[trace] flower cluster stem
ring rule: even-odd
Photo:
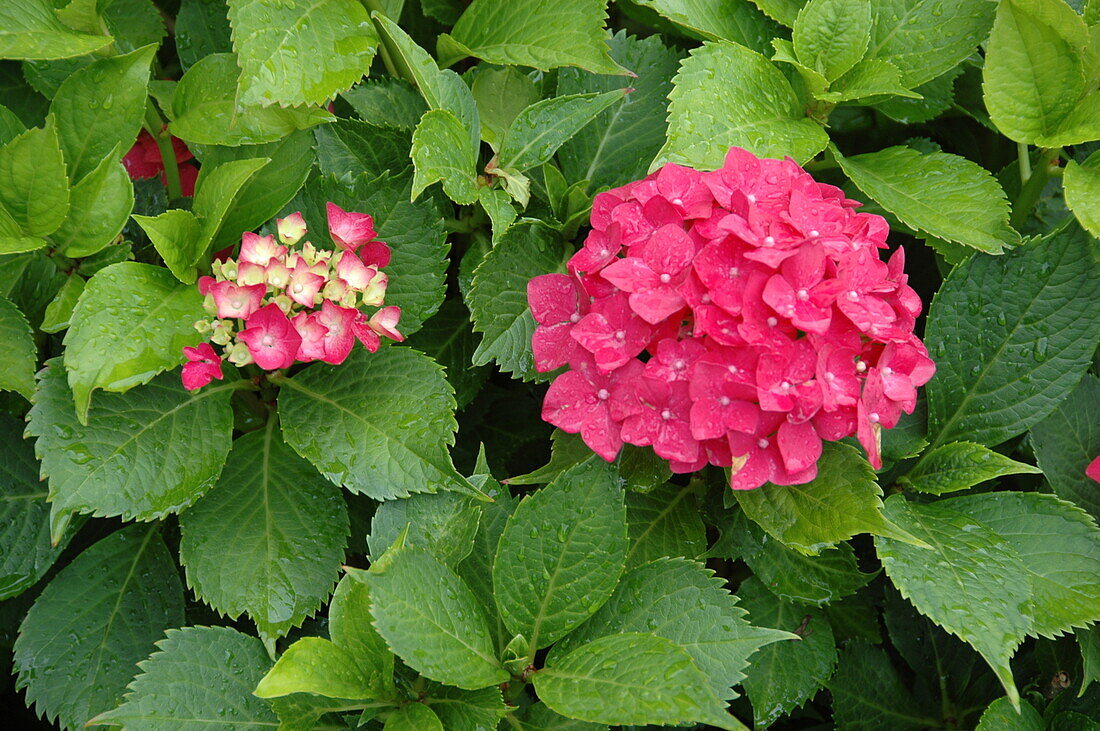
[[[182,192],[180,174],[171,138],[171,134],[166,130],[164,121],[150,97],[147,101],[145,117],[143,125],[148,133],[153,137],[160,152],[166,176],[169,199],[174,200],[182,197]]]
[[[1052,148],[1043,151],[1037,164],[1027,177],[1013,203],[1010,224],[1017,229],[1024,224],[1040,197],[1045,186],[1052,174],[1052,168],[1057,166],[1057,160],[1061,148]],[[1023,180],[1024,168],[1028,157],[1025,150],[1021,150],[1020,163],[1021,179]]]

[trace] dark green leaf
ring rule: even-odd
[[[417,546],[428,551],[441,561],[453,567],[467,557],[473,548],[481,514],[481,503],[470,496],[447,492],[413,495],[405,499],[388,501],[379,506],[372,520],[368,544],[372,556],[376,561],[400,536],[404,536],[404,545]]]
[[[1100,411],[1100,379],[1087,373],[1077,387],[1050,415],[1031,428],[1031,440],[1037,461],[1055,493],[1064,499],[1072,501],[1092,514],[1094,518],[1100,519],[1100,492],[1095,481],[1085,474],[1086,467],[1100,452],[1100,421],[1095,417]]]
[[[489,368],[485,366],[472,366],[472,357],[477,345],[477,338],[472,330],[469,312],[460,299],[449,299],[444,302],[439,311],[425,322],[423,327],[408,341],[409,345],[424,352],[445,368],[448,381],[454,389],[457,408],[462,409],[475,398],[489,374]]]
[[[976,731],[1042,731],[1047,727],[1039,713],[1026,700],[1020,703],[1019,708],[1015,708],[1010,698],[1004,697],[992,702],[984,711],[979,721]]]
[[[184,71],[208,55],[216,53],[227,53],[232,52],[231,29],[228,17],[228,7],[225,0],[182,0],[175,21],[175,31],[174,38],[178,56]]]
[[[742,0],[638,0],[637,4],[652,9],[677,25],[687,30],[692,37],[698,36],[705,40],[728,40],[761,53],[770,51],[770,40],[781,32],[781,28],[749,3]],[[613,49],[612,57],[622,65],[623,60],[616,57]],[[634,66],[626,66],[640,75],[640,70]]]
[[[874,30],[867,57],[886,59],[901,70],[903,82],[910,88],[936,78],[968,57],[985,38],[993,22],[996,5],[985,0],[958,0],[940,5],[922,0],[877,0],[874,4]]]
[[[34,375],[37,368],[37,349],[32,328],[21,311],[9,300],[0,295],[0,343],[4,343],[0,354],[0,390],[15,391],[28,400],[32,399],[35,388]]]
[[[923,716],[920,707],[898,674],[885,651],[862,643],[853,643],[841,650],[837,672],[827,684],[833,698],[834,719],[838,726],[847,729],[871,731],[888,728],[898,731],[915,731],[939,724],[938,720]]]
[[[370,124],[409,130],[413,129],[427,109],[423,97],[408,81],[391,77],[384,77],[365,81],[341,95],[352,107],[362,120]]]
[[[40,238],[22,245],[11,240],[26,237],[39,237],[51,234],[61,226],[68,212],[70,194],[63,156],[59,144],[56,124],[48,123],[45,128],[35,128],[19,135],[0,149],[0,253],[27,251],[45,244]]]
[[[402,129],[375,126],[383,120],[373,120],[369,123],[347,118],[332,124],[318,127],[315,131],[318,164],[321,171],[346,181],[351,181],[363,174],[372,179],[386,173],[400,174],[411,164],[410,155],[411,137]]]
[[[608,91],[601,94],[578,94],[541,100],[521,111],[512,122],[500,145],[498,156],[500,168],[508,170],[523,171],[539,166],[550,160],[558,148],[605,110],[625,98],[627,91]]]
[[[626,496],[627,521],[630,546],[625,559],[625,564],[628,569],[639,566],[661,557],[677,557],[696,558],[706,551],[705,527],[699,513],[694,487],[668,483],[647,493],[628,492]]]

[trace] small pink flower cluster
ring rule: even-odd
[[[238,260],[229,258],[214,263],[212,276],[199,277],[198,288],[205,297],[205,308],[214,318],[195,323],[197,329],[223,348],[227,360],[238,367],[253,363],[265,370],[285,369],[294,363],[318,360],[333,364],[343,363],[358,339],[371,353],[379,348],[380,336],[400,341],[404,338],[396,329],[401,313],[397,306],[383,306],[389,279],[382,270],[389,263],[391,252],[386,244],[376,240],[372,216],[346,211],[331,202],[327,204],[329,232],[338,248],[334,251],[316,248],[309,240],[298,246],[308,230],[299,212],[277,221],[278,238],[244,232]],[[222,376],[222,358],[207,341],[194,348],[183,348],[187,361],[181,375],[184,387],[193,391]],[[368,320],[361,307],[380,307]]]
[[[607,461],[614,459],[623,443],[652,447],[677,472],[696,471],[708,463],[731,468],[733,489],[752,489],[765,483],[802,484],[815,478],[823,442],[857,434],[875,468],[881,468],[881,431],[915,408],[917,389],[932,377],[935,367],[913,329],[922,302],[907,282],[902,248],[883,263],[877,250],[885,247],[889,227],[880,216],[858,213],[837,187],[818,183],[792,160],[760,159],[740,148],[732,148],[721,169],[705,173],[670,163],[646,178],[596,196],[591,216],[592,232],[568,264],[569,273],[538,276],[528,284],[528,302],[538,326],[531,341],[537,369],[544,372],[570,365],[549,387],[542,410],[543,419],[569,433],[580,433],[586,444]]]

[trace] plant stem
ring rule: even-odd
[[[166,130],[164,121],[151,98],[148,98],[144,122],[144,127],[154,139],[160,152],[167,182],[169,199],[174,200],[182,197],[182,193],[179,169],[171,139],[171,134]]]
[[[1018,158],[1019,174],[1021,186],[1025,186],[1032,174],[1028,145],[1020,141],[1018,144]]]
[[[1017,229],[1024,223],[1041,196],[1043,190],[1051,175],[1051,167],[1055,162],[1060,152],[1060,148],[1052,148],[1043,151],[1037,165],[1024,183],[1016,199],[1013,203],[1010,224]]]
[[[397,56],[397,50],[391,46],[387,37],[375,25],[380,39],[379,50],[382,61],[389,75],[395,78],[402,78],[415,84],[414,80],[397,68],[394,60]],[[360,0],[361,4],[367,9],[368,13],[375,12],[381,15],[386,15],[385,11],[381,4],[380,0]]]

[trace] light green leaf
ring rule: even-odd
[[[155,728],[194,729],[269,727],[278,726],[274,715],[266,703],[251,694],[270,662],[260,641],[228,627],[186,627],[181,629],[168,629],[165,638],[156,643],[157,651],[139,664],[141,671],[128,687],[124,702],[117,708],[98,715],[89,725],[117,725],[127,729]]]
[[[348,517],[340,491],[284,444],[273,419],[263,428],[236,439],[217,485],[180,516],[180,559],[185,568],[187,582],[197,596],[233,620],[245,611],[254,620],[263,638],[278,638],[321,607],[335,583],[348,535]],[[225,546],[233,546],[235,561],[225,561]]]
[[[861,190],[910,227],[939,238],[962,243],[987,253],[1000,253],[1006,245],[1010,247],[1018,243],[1019,235],[1008,226],[1009,205],[1003,190],[995,178],[982,167],[960,156],[939,152],[923,154],[909,147],[897,146],[877,152],[847,157],[836,156],[844,171]]]
[[[113,40],[110,36],[79,33],[74,31],[60,22],[49,0],[4,0],[0,5],[0,58],[21,59],[55,59],[82,56],[110,45]]]
[[[872,5],[864,0],[811,0],[799,13],[793,27],[792,40],[796,56],[802,64],[819,72],[829,81],[835,80],[851,69],[862,59],[868,48],[873,24]]]
[[[941,4],[923,0],[874,0],[874,30],[867,57],[887,60],[900,69],[903,84],[909,88],[926,82],[941,75],[967,58],[986,37],[993,22],[996,4],[987,0],[958,0]]]
[[[1038,463],[1055,493],[1062,498],[1073,502],[1087,511],[1100,521],[1100,491],[1095,481],[1085,474],[1086,467],[1100,452],[1100,421],[1095,418],[1100,411],[1100,379],[1087,373],[1074,391],[1047,417],[1031,428],[1030,439]]]
[[[448,110],[434,109],[425,114],[413,134],[411,154],[415,169],[412,190],[413,201],[432,183],[442,181],[444,190],[451,199],[460,204],[469,205],[477,201],[478,193],[475,166],[477,162],[475,152],[466,142],[467,132],[460,120]]]
[[[133,676],[135,663],[146,657],[166,629],[184,623],[184,594],[173,559],[158,535],[156,525],[124,527],[86,549],[52,579],[23,620],[14,650],[14,668],[18,672],[17,689],[26,689],[27,705],[33,704],[39,714],[67,729],[81,728],[96,714],[113,708],[122,700],[124,689]]]
[[[22,421],[3,413],[0,417],[0,437],[5,445],[5,457],[0,463],[0,601],[17,596],[41,579],[63,550],[67,541],[57,546],[51,546],[49,524],[50,508],[46,501],[47,492],[39,482],[39,468],[30,440],[24,440]]]
[[[37,368],[37,347],[34,340],[34,333],[26,318],[16,305],[4,297],[0,295],[0,343],[4,343],[0,354],[0,390],[15,391],[28,400],[32,399],[35,389],[35,372]]]
[[[21,134],[0,149],[0,250],[4,253],[30,249],[16,249],[8,244],[8,238],[23,235],[39,237],[51,234],[61,226],[68,212],[70,194],[64,159],[59,145],[57,125],[47,120],[46,128],[35,128]]]
[[[190,210],[174,209],[165,211],[154,217],[134,215],[133,219],[146,234],[172,274],[183,284],[193,284],[197,279],[196,265],[200,259],[203,236],[201,222]]]
[[[326,103],[338,93],[347,90],[368,73],[378,45],[378,38],[365,7],[355,0],[286,0],[274,5],[264,0],[229,0],[229,19],[233,29],[233,41],[242,71],[239,83],[239,100],[241,104],[269,106],[276,104],[284,107]]]
[[[1086,81],[1082,51],[1088,40],[1085,22],[1066,3],[1043,0],[1005,0],[997,5],[996,20],[989,38],[983,73],[984,102],[992,121],[1004,135],[1018,142],[1037,143],[1043,138],[1057,133],[1062,123],[1074,109],[1085,90]]]
[[[388,716],[383,727],[383,731],[444,731],[444,727],[439,717],[428,707],[421,703],[407,703],[394,711]]]
[[[474,273],[473,284],[465,298],[473,319],[475,332],[483,333],[483,337],[473,357],[473,365],[485,365],[494,359],[500,369],[527,380],[546,378],[536,372],[530,343],[535,324],[527,305],[526,285],[532,277],[563,269],[566,255],[555,233],[545,225],[524,222],[510,228],[484,258]]]
[[[1022,701],[1017,708],[1009,697],[1002,697],[992,702],[983,712],[975,731],[1042,731],[1046,726],[1042,718],[1030,703]]]
[[[507,170],[524,171],[546,163],[563,144],[609,107],[623,100],[625,89],[597,94],[578,94],[541,100],[521,111],[512,122],[501,143],[498,155],[499,167]]]
[[[199,217],[202,227],[202,235],[196,250],[200,258],[208,252],[221,231],[226,218],[235,208],[237,199],[245,185],[252,181],[259,171],[269,164],[270,158],[228,160],[214,167],[211,160],[205,160],[196,187],[192,211]],[[240,231],[226,231],[234,239],[240,235]]]
[[[562,171],[570,182],[588,180],[588,191],[621,185],[645,176],[649,163],[665,141],[668,95],[672,88],[671,80],[678,67],[679,53],[664,46],[659,36],[637,39],[620,30],[610,41],[612,57],[619,63],[637,71],[637,80],[613,76],[598,76],[574,69],[563,69],[558,72],[557,94],[562,95],[591,92],[604,92],[632,85],[635,89],[617,104],[604,111],[563,145],[557,155]],[[747,7],[747,3],[738,0],[737,7]]]
[[[483,187],[478,189],[478,199],[486,213],[489,215],[492,225],[493,239],[498,240],[510,227],[515,220],[518,214],[512,203],[512,197],[502,189]]]
[[[1014,546],[985,524],[952,507],[959,498],[926,505],[909,504],[902,496],[894,496],[887,501],[887,515],[933,547],[932,551],[913,547],[887,538],[876,538],[878,553],[887,574],[901,593],[920,611],[948,631],[972,645],[991,665],[1012,701],[1019,702],[1009,665],[1011,655],[1030,629],[1029,600],[1031,590],[1027,570]]]
[[[136,138],[146,111],[148,78],[156,47],[150,45],[127,54],[100,59],[74,73],[60,86],[51,104],[50,111],[56,122],[58,135],[71,181],[78,182],[102,164],[101,160],[116,149],[127,151]]]
[[[408,132],[399,128],[374,126],[383,120],[374,120],[370,123],[352,119],[342,119],[333,124],[320,126],[315,129],[318,166],[323,173],[333,175],[343,181],[351,181],[360,176],[375,178],[388,172],[398,176],[411,164],[410,155],[411,138]]]
[[[211,54],[232,52],[231,29],[228,17],[228,8],[226,0],[181,0],[180,8],[175,19],[175,32],[174,37],[177,54],[184,72],[203,58]]]
[[[565,716],[598,723],[629,725],[659,724],[670,725],[687,725],[705,723],[735,731],[745,727],[729,715],[686,650],[668,639],[649,633],[632,632],[607,636],[581,646],[539,671],[534,677],[534,685],[539,697],[548,707]]]
[[[404,536],[404,545],[418,546],[428,551],[447,565],[454,567],[469,555],[473,548],[481,514],[481,503],[470,496],[450,492],[413,495],[404,499],[387,501],[378,507],[371,522],[371,533],[367,538],[369,550],[376,561],[400,536]]]
[[[676,557],[695,558],[706,551],[706,529],[700,516],[694,487],[668,483],[647,493],[629,492],[626,496],[627,521],[630,544],[625,560],[627,569],[642,565],[660,557]]]
[[[1074,225],[998,257],[975,256],[954,268],[936,295],[929,313],[926,341],[938,371],[927,387],[930,433],[934,435],[932,448],[961,438],[991,447],[1015,436],[1049,415],[1076,385],[1087,368],[1100,335],[1100,272],[1090,253],[1090,237]]]
[[[670,640],[689,652],[697,666],[707,677],[712,692],[721,700],[738,697],[731,687],[741,682],[750,657],[762,646],[794,637],[785,632],[752,626],[744,617],[747,613],[724,587],[724,581],[696,562],[681,558],[656,560],[626,573],[610,598],[590,619],[555,645],[546,663],[554,666],[558,659],[589,642],[604,636],[635,632],[649,632]]]
[[[364,577],[370,588],[375,626],[394,652],[421,675],[443,683],[471,690],[497,685],[510,677],[497,660],[486,619],[470,589],[453,571],[422,549],[407,546],[390,550]]]
[[[758,627],[769,627],[795,634],[801,638],[777,642],[763,647],[752,656],[743,685],[753,707],[756,726],[766,727],[782,715],[800,706],[813,696],[832,674],[837,662],[837,652],[832,629],[822,610],[781,600],[766,589],[759,579],[751,577],[741,583],[737,591],[743,608],[748,611],[747,621]]]
[[[362,578],[364,571],[350,569],[337,586],[328,609],[329,633],[333,643],[347,652],[357,664],[369,681],[368,685],[374,697],[380,697],[391,692],[393,688],[394,657],[384,640],[374,627],[370,606],[370,597],[368,585]]]
[[[470,492],[470,485],[454,470],[447,448],[453,444],[455,428],[453,392],[439,367],[431,359],[409,348],[386,347],[373,354],[357,347],[342,367],[315,363],[292,378],[281,379],[280,414],[286,441],[329,479],[353,491],[381,500],[444,489]]]
[[[366,699],[373,697],[372,684],[369,677],[362,672],[352,655],[329,640],[319,637],[303,637],[287,648],[270,671],[260,680],[255,690],[255,695],[265,699],[283,696],[293,693],[310,693],[331,698]]]
[[[169,128],[173,134],[190,143],[224,145],[260,144],[277,141],[297,130],[306,129],[335,118],[322,108],[303,106],[290,108],[249,106],[238,107],[236,102],[237,78],[240,73],[235,54],[210,54],[193,65],[178,82],[172,104],[173,118]]]
[[[798,14],[806,3],[806,0],[753,0],[751,1],[767,15],[788,27],[793,27]]]
[[[50,237],[56,251],[68,257],[78,258],[90,256],[109,246],[121,233],[133,209],[134,203],[134,189],[130,178],[120,161],[116,150],[105,157],[71,189],[69,213],[62,225]]]
[[[908,98],[897,96],[876,102],[872,105],[888,117],[904,124],[913,124],[925,122],[934,119],[949,109],[954,99],[954,87],[956,78],[961,74],[963,67],[957,66],[938,77],[915,87],[912,92],[920,95],[920,98]]]
[[[807,555],[815,555],[859,533],[900,536],[903,540],[908,535],[883,517],[882,491],[867,460],[853,446],[836,442],[826,443],[818,465],[818,477],[803,485],[779,486],[768,483],[758,489],[733,492],[745,514],[776,539],[793,549]]]
[[[496,604],[509,631],[526,637],[533,649],[548,646],[567,634],[596,612],[611,594],[623,570],[627,544],[624,497],[613,468],[604,463],[587,462],[566,471],[547,487],[524,498],[509,519],[499,543],[493,568],[493,582]]]
[[[604,29],[606,0],[564,0],[551,4],[533,0],[474,0],[455,24],[451,33],[440,36],[440,56],[446,66],[466,56],[474,56],[494,64],[530,66],[544,71],[560,66],[577,66],[593,73],[620,74],[624,71],[609,57]]]
[[[103,269],[90,279],[74,310],[70,327],[65,337],[65,364],[79,419],[85,424],[93,390],[124,391],[136,385],[147,382],[159,372],[174,368],[183,361],[182,347],[196,345],[201,338],[193,326],[194,321],[205,318],[201,296],[193,286],[181,284],[165,269],[144,263],[124,262]]]
[[[342,94],[343,99],[352,107],[360,119],[370,124],[406,130],[414,129],[427,108],[424,99],[416,88],[406,80],[392,77],[384,77],[376,79],[369,79]]]
[[[463,690],[430,682],[425,689],[425,696],[422,703],[432,710],[443,724],[443,729],[468,729],[472,731],[494,731],[509,709],[505,705],[499,688],[490,687],[473,691]]]
[[[191,504],[213,485],[224,465],[232,429],[232,411],[228,399],[237,382],[213,385],[196,392],[184,391],[177,374],[165,374],[149,384],[122,394],[103,394],[90,413],[90,425],[81,425],[76,418],[60,359],[52,359],[41,375],[26,433],[37,438],[36,453],[42,461],[42,475],[49,479],[53,539],[57,542],[73,511],[103,516],[121,516],[126,519],[154,520]]]
[[[729,147],[741,146],[760,156],[777,157],[789,155],[802,164],[825,148],[829,139],[821,126],[805,116],[803,106],[781,71],[758,53],[729,42],[709,42],[693,51],[682,63],[670,94],[668,140],[657,156],[657,161],[672,161],[703,169],[715,169],[721,166]]]
[[[918,731],[939,723],[938,719],[923,716],[921,708],[909,688],[898,674],[885,650],[859,642],[849,644],[841,651],[837,672],[827,685],[833,698],[834,719],[838,726],[847,729],[867,729],[888,728],[894,731]]]
[[[16,114],[6,107],[0,105],[0,148],[19,135],[26,131],[26,127]]]
[[[474,77],[471,90],[478,108],[481,125],[481,139],[490,144],[494,150],[499,150],[501,141],[510,124],[521,111],[538,101],[540,96],[533,80],[517,68],[510,66],[500,68],[485,67]]]
[[[697,36],[709,41],[724,40],[731,41],[761,53],[767,52],[772,37],[780,34],[780,27],[746,1],[739,0],[638,0],[637,4],[649,8],[676,24],[688,30],[693,37]],[[642,77],[641,67],[628,66]],[[616,57],[613,49],[612,58]]]
[[[881,59],[867,59],[861,61],[831,84],[828,91],[816,94],[817,98],[836,103],[889,95],[900,97],[915,98],[918,94],[910,90],[902,83],[899,70],[889,62]]]
[[[1012,474],[1041,474],[1041,469],[1016,461],[972,442],[953,442],[938,447],[924,454],[914,468],[900,479],[899,483],[913,490],[937,495],[966,489],[985,481]]]
[[[1063,182],[1066,205],[1072,210],[1083,227],[1095,236],[1100,236],[1100,165],[1080,165],[1070,159],[1064,170]]]

